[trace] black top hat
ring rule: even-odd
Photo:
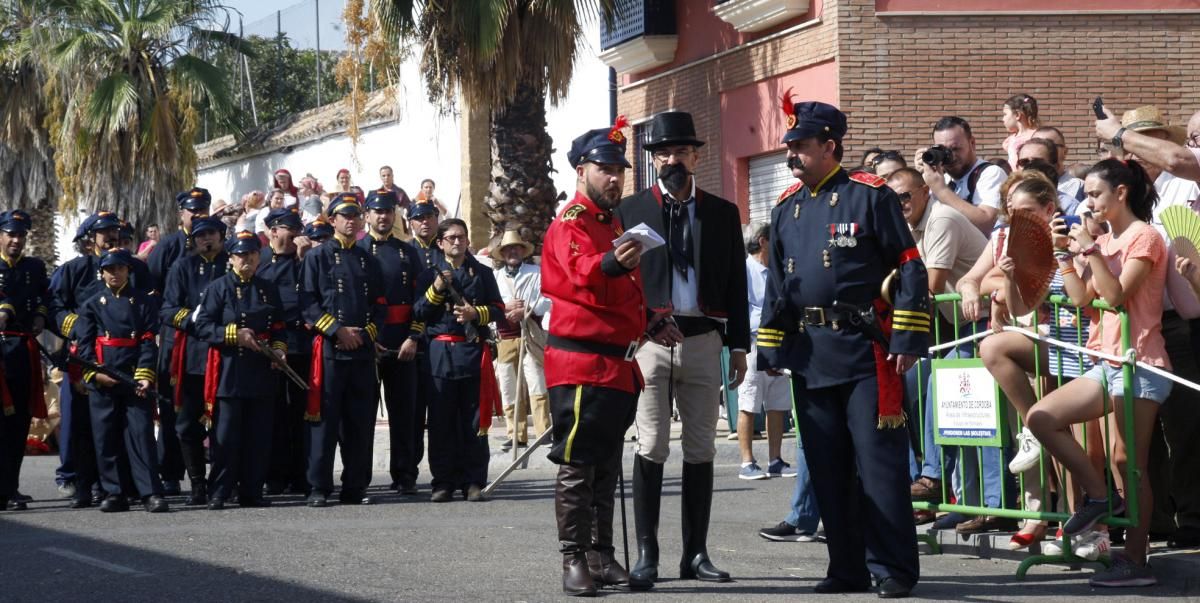
[[[663,146],[682,145],[703,146],[705,142],[697,138],[692,117],[690,113],[678,111],[660,113],[654,116],[648,124],[647,129],[647,139],[642,146],[647,150],[652,151]]]

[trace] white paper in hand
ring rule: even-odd
[[[632,240],[642,244],[642,252],[648,251],[665,244],[664,239],[650,227],[644,223],[641,223],[627,230],[619,237],[613,241],[614,248],[619,246],[625,242]]]

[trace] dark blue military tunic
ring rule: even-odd
[[[20,472],[32,417],[46,418],[44,393],[41,389],[43,372],[39,354],[33,342],[31,331],[36,317],[47,318],[46,296],[48,284],[45,264],[40,259],[29,257],[7,258],[0,252],[0,312],[7,316],[6,326],[0,336],[0,350],[9,398],[3,402],[0,411],[0,505],[5,505],[17,491]]]
[[[167,279],[171,268],[175,262],[186,255],[190,249],[189,237],[186,231],[181,228],[161,239],[154,247],[147,258],[148,269],[152,279],[152,287],[161,292],[165,289]]]
[[[297,255],[274,254],[269,247],[263,247],[257,276],[274,284],[278,291],[282,308],[281,318],[286,328],[285,338],[288,355],[298,355],[307,356],[311,354],[311,335],[305,326],[301,315],[300,296],[301,263]]]

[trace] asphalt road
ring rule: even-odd
[[[376,505],[308,509],[298,496],[278,497],[273,508],[211,511],[183,507],[176,498],[172,514],[152,515],[140,511],[108,515],[94,509],[74,511],[54,497],[52,477],[56,458],[27,458],[22,489],[37,499],[25,513],[0,512],[0,601],[386,601],[563,601],[552,501],[553,470],[540,464],[517,473],[486,503],[429,504],[427,489],[415,500],[376,491]],[[667,579],[645,594],[604,593],[604,597],[644,601],[754,601],[812,599],[811,586],[823,576],[826,558],[823,544],[773,543],[759,538],[757,529],[776,523],[784,516],[794,482],[789,477],[751,483],[736,479],[736,464],[719,464],[709,551],[718,565],[735,576],[733,583],[713,584]],[[923,579],[914,594],[931,599],[983,601],[1084,599],[1104,595],[1128,599],[1200,597],[1200,559],[1195,554],[1157,555],[1154,562],[1162,584],[1154,588],[1099,593],[1086,585],[1091,569],[1036,568],[1025,582],[1016,581],[1013,561],[973,559],[954,554],[922,555]],[[668,464],[661,535],[664,576],[672,577],[679,550],[678,460]],[[386,484],[386,476],[376,475],[376,484]]]

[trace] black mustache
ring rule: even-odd
[[[803,161],[798,157],[790,157],[786,159],[786,164],[789,169],[798,169],[802,170],[806,168],[805,167]]]

